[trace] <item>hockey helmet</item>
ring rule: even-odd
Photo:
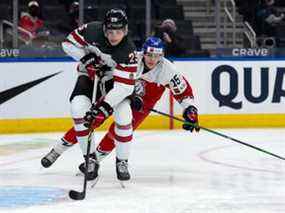
[[[126,13],[121,9],[119,9],[115,8],[108,11],[107,12],[104,19],[104,28],[107,29],[123,29],[127,30],[128,25],[128,21]]]
[[[147,38],[142,47],[142,50],[144,54],[150,54],[163,55],[164,53],[164,45],[161,39],[157,37],[152,36]]]

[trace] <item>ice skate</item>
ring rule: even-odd
[[[119,181],[125,181],[130,180],[130,174],[128,170],[128,161],[126,160],[119,160],[117,157],[116,159],[116,169],[117,177]]]
[[[88,171],[87,180],[95,180],[98,176],[98,171],[100,166],[98,160],[97,162],[96,157],[94,153],[92,155],[91,153],[89,160]],[[85,174],[85,167],[86,169],[85,163],[81,163],[78,168],[79,168],[80,172],[84,174]]]
[[[46,168],[50,167],[58,158],[61,155],[58,153],[53,149],[51,149],[51,151],[41,159],[41,165]]]

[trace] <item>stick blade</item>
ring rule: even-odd
[[[85,197],[85,193],[83,192],[79,192],[74,190],[70,190],[69,193],[69,197],[74,200],[83,200]]]

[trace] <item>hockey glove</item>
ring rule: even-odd
[[[113,109],[107,102],[103,101],[98,101],[97,103],[93,104],[92,105],[90,109],[86,114],[84,117],[84,119],[86,122],[84,124],[85,127],[95,129],[103,124],[104,121],[113,113]]]
[[[182,127],[186,130],[190,130],[191,132],[195,129],[198,132],[200,129],[198,121],[198,112],[197,108],[191,105],[185,109],[183,114],[183,118],[184,118],[186,122],[190,123],[191,124],[184,123]]]
[[[90,52],[95,54],[96,55],[97,55],[100,60],[100,62],[102,65],[106,65],[110,67],[114,67],[116,66],[116,62],[112,59],[111,55],[107,54],[104,53],[100,51],[98,47],[92,45],[88,45],[90,46],[87,46],[88,51],[90,51]]]
[[[140,96],[136,95],[133,95],[129,97],[129,98],[131,102],[130,104],[132,109],[136,111],[142,111],[143,109],[143,100]]]
[[[91,80],[94,80],[96,73],[97,70],[102,66],[99,62],[99,60],[97,56],[93,53],[89,53],[80,59],[80,62],[78,66],[78,72],[83,74],[87,74]]]

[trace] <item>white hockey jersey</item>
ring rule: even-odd
[[[138,67],[136,79],[142,79],[147,82],[156,83],[165,87],[169,88],[177,101],[181,104],[183,108],[187,108],[190,105],[194,105],[194,98],[191,86],[186,79],[177,69],[174,64],[167,59],[162,57],[159,63],[152,69],[144,73],[144,67],[143,56],[142,52],[137,54],[138,60]]]

